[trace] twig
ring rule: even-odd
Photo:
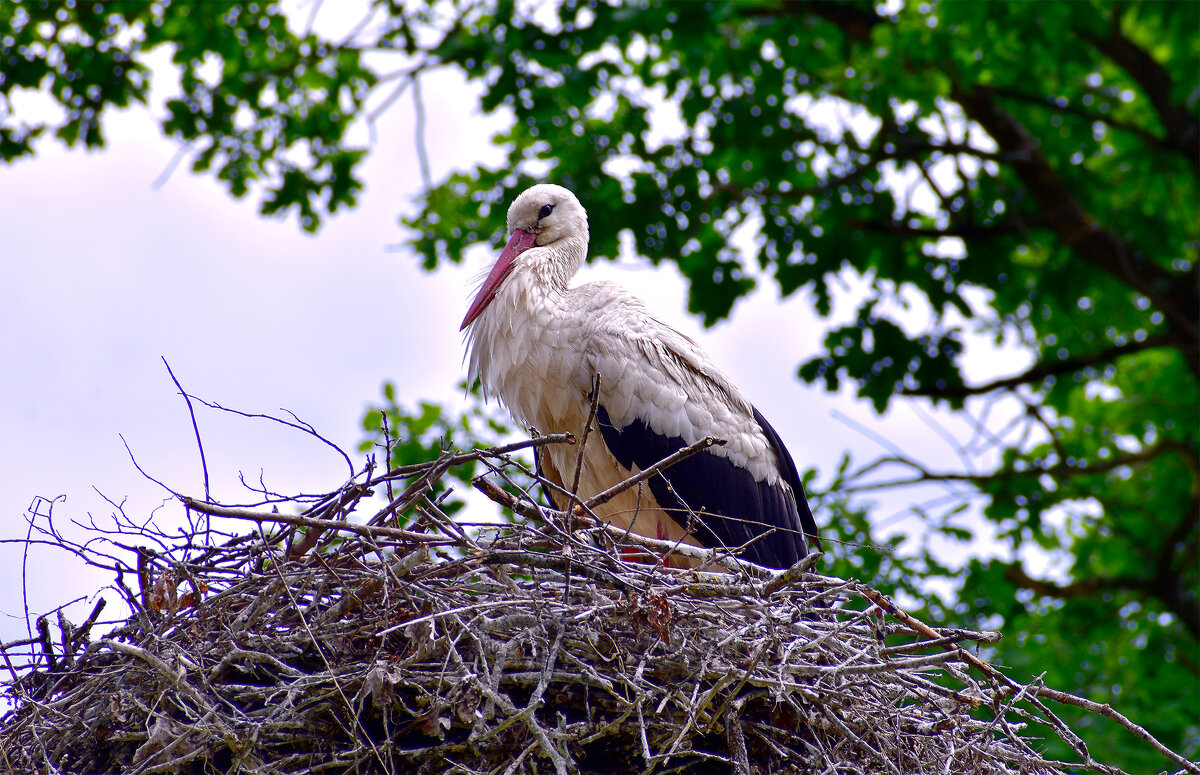
[[[144,478],[157,484],[175,497],[183,497],[173,490],[164,483],[148,474],[138,463],[128,443],[122,434],[118,434],[129,456],[131,461],[135,468]]]
[[[498,447],[474,450],[453,455],[445,459],[407,466],[395,469],[365,482],[364,486],[370,487],[390,479],[410,477],[415,474],[422,473],[437,465],[444,463],[448,467],[489,458],[501,458],[515,451],[559,443],[574,444],[576,439],[569,432],[544,435]]]
[[[1105,704],[1101,704],[1041,685],[1035,690],[1036,695],[1102,715],[1116,722],[1139,738],[1148,743],[1157,751],[1189,772],[1200,773],[1200,764],[1188,760],[1165,746],[1146,730]],[[863,586],[860,590],[865,597],[915,631],[935,640],[940,640],[936,631],[900,609],[875,590]],[[1005,685],[1009,691],[1024,689],[999,670],[957,645],[943,646],[957,653],[964,661]],[[1060,721],[1058,725],[1074,737]]]
[[[172,380],[187,404],[201,461],[203,474],[205,500],[211,500],[209,473],[202,441],[190,395],[182,387],[164,356],[160,356]]]
[[[361,536],[390,538],[433,546],[451,544],[453,539],[438,540],[432,538],[427,534],[391,527],[364,525],[343,521],[327,520],[280,513],[260,512],[242,508],[221,506],[185,496],[180,496],[180,501],[187,507],[210,515],[266,523],[278,523],[354,533]]]
[[[764,597],[769,597],[782,588],[799,580],[813,567],[817,564],[824,554],[819,552],[811,552],[796,563],[762,585],[760,594]]]
[[[597,372],[593,378],[590,400],[590,408],[588,417],[584,427],[578,450],[575,468],[570,492],[574,501],[579,503],[578,494],[578,489],[582,471],[586,446],[598,411],[601,385],[601,375]],[[568,522],[568,534],[572,531]]]
[[[418,159],[423,190],[427,192],[432,191],[432,181],[429,158],[425,140],[425,106],[422,98],[419,72],[414,72],[411,77],[411,83],[413,91],[413,97],[415,121],[414,131],[415,135],[415,146]]]
[[[301,420],[293,413],[286,409],[280,410],[292,416],[292,421],[285,420],[268,414],[258,413],[252,413],[226,407],[218,403],[205,400],[196,396],[189,396],[208,408],[251,419],[263,419],[301,431],[315,438],[336,452],[344,461],[349,469],[351,478],[355,477],[355,468],[348,454],[336,444],[323,436],[310,424]]]
[[[588,499],[584,503],[585,508],[591,508],[606,503],[617,495],[646,480],[678,462],[694,455],[714,445],[724,445],[726,440],[710,437],[705,437],[697,442],[676,452],[660,461],[615,485]]]

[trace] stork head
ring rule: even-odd
[[[475,297],[459,329],[464,330],[482,313],[495,297],[507,277],[514,271],[530,271],[548,285],[565,288],[568,281],[581,266],[586,256],[589,235],[586,212],[572,192],[561,186],[550,184],[536,184],[520,194],[510,206],[507,218],[508,242]]]

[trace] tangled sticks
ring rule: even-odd
[[[299,516],[232,508],[184,498],[193,527],[180,535],[155,534],[132,522],[116,532],[158,549],[131,551],[129,560],[65,541],[50,525],[44,534],[119,575],[116,584],[133,611],[127,620],[96,638],[60,619],[57,644],[46,619],[38,637],[4,646],[12,708],[0,722],[0,765],[15,772],[508,773],[675,772],[788,773],[1013,773],[1120,772],[1093,759],[1084,744],[1043,702],[1048,698],[1116,717],[1112,710],[1038,685],[1018,683],[968,652],[962,644],[995,642],[997,633],[929,629],[865,584],[810,573],[812,557],[780,574],[743,563],[730,554],[663,545],[590,521],[586,502],[577,502],[568,531],[562,514],[540,507],[524,487],[479,480],[482,491],[533,521],[468,526],[449,519],[430,496],[433,484],[459,460],[485,460],[501,481],[515,466],[506,448],[447,454],[435,461],[345,486]],[[629,550],[656,553],[672,549],[693,555],[702,568],[685,570],[626,560]],[[370,518],[352,523],[350,517],[389,476],[407,484]],[[1075,762],[1046,760],[1033,731],[1059,736],[1075,754]],[[1117,718],[1185,769],[1198,771],[1127,720]],[[221,526],[256,521],[258,529],[243,534]],[[412,517],[402,528],[391,524],[396,513]],[[542,437],[531,444],[563,443],[564,437]]]

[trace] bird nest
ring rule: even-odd
[[[1046,702],[1065,702],[1114,717],[1112,710],[1043,686],[1018,682],[975,656],[974,647],[999,640],[997,633],[929,628],[864,583],[812,573],[815,554],[785,572],[766,571],[721,553],[662,545],[591,521],[579,503],[569,515],[540,507],[519,488],[495,486],[515,464],[507,455],[516,446],[458,454],[352,483],[297,516],[221,506],[184,497],[190,528],[170,536],[119,516],[105,555],[94,540],[73,544],[48,520],[36,527],[49,539],[117,573],[114,585],[133,613],[108,632],[92,634],[103,600],[82,626],[41,618],[33,638],[4,645],[11,708],[0,721],[0,765],[13,772],[500,773],[1015,773],[1120,772],[1096,761]],[[482,459],[494,473],[477,484],[495,500],[538,520],[466,526],[441,512],[431,487],[452,465]],[[1064,740],[1075,761],[1048,761],[1034,732]],[[370,519],[351,519],[368,492],[386,489],[392,497]],[[701,567],[671,568],[659,560],[672,547]],[[412,516],[404,528],[395,527],[394,513]],[[408,486],[397,495],[387,484],[400,480]]]

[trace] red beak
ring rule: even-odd
[[[474,322],[495,297],[500,286],[512,267],[512,263],[519,254],[535,245],[536,235],[520,229],[515,229],[506,245],[474,299],[460,327],[460,332]]]

